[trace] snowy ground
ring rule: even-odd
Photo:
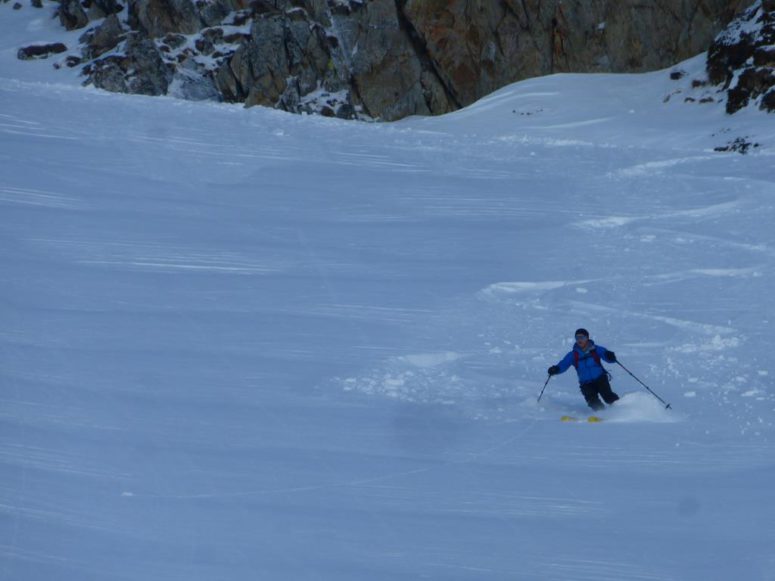
[[[80,88],[71,70],[53,71],[53,61],[16,62],[18,46],[60,36],[47,11],[0,5],[0,578],[12,581],[334,580],[399,579],[775,580],[773,293],[775,286],[775,118],[752,110],[727,118],[721,104],[684,104],[691,79],[701,74],[702,58],[683,64],[687,77],[671,82],[667,71],[639,76],[556,76],[513,85],[456,114],[387,125],[352,123],[223,105],[115,95]],[[550,381],[541,404],[535,403],[549,367],[566,353],[580,325],[675,408],[669,412],[616,365],[613,388],[626,396],[596,424],[559,422],[560,415],[586,413],[571,372]],[[761,144],[749,155],[712,151],[740,136]]]

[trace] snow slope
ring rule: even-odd
[[[81,88],[69,70],[52,71],[52,61],[16,62],[15,48],[56,34],[48,12],[0,5],[0,529],[0,578],[11,580],[297,580],[430,579],[775,580],[773,309],[775,250],[775,118],[750,110],[727,118],[721,104],[683,104],[702,58],[680,65],[690,74],[673,82],[666,71],[644,75],[555,76],[516,84],[450,116],[381,125],[292,116],[271,110],[108,94]],[[580,325],[675,408],[668,411],[616,365],[613,386],[624,398],[597,424],[559,422],[560,415],[586,413],[571,372],[551,380],[540,404],[535,401],[549,366],[564,355]],[[748,155],[712,151],[740,136],[761,144]]]

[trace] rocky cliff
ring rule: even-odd
[[[751,0],[414,0],[61,0],[57,11],[62,24],[71,29],[84,28],[78,53],[67,55],[67,66],[82,66],[86,82],[108,90],[155,95],[170,94],[189,99],[212,99],[266,105],[296,112],[313,112],[346,118],[365,117],[393,120],[412,114],[439,114],[462,107],[502,86],[521,79],[557,72],[632,72],[662,68],[706,50],[715,37]]]

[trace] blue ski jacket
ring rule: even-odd
[[[568,353],[557,365],[561,374],[574,364],[575,359],[574,352],[578,353],[578,365],[576,370],[578,375],[579,382],[581,385],[594,381],[608,372],[596,360],[592,353],[594,349],[602,362],[607,360],[608,349],[600,345],[596,345],[592,340],[589,340],[588,347],[586,352],[581,349],[578,344],[574,344],[573,350]]]

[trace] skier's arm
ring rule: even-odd
[[[596,344],[596,349],[601,359],[607,362],[612,363],[616,363],[616,356],[614,352],[605,348],[605,347]]]
[[[563,373],[572,365],[573,357],[572,352],[569,352],[557,365],[559,373]]]

